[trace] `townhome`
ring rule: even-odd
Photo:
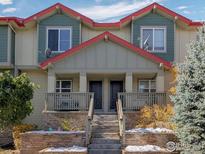
[[[98,23],[87,17],[59,3],[56,4],[25,19],[14,17],[0,17],[0,71],[9,70],[16,75],[26,72],[34,83],[41,85],[36,91],[33,100],[34,111],[24,122],[33,123],[43,126],[43,116],[46,114],[65,114],[74,113],[74,117],[83,116],[87,113],[89,107],[89,103],[92,97],[94,98],[94,113],[108,113],[116,111],[116,103],[117,99],[121,99],[123,103],[123,111],[136,111],[144,105],[163,104],[169,101],[167,93],[171,85],[172,77],[170,71],[173,64],[183,62],[186,55],[186,45],[192,40],[196,40],[197,36],[197,28],[203,25],[199,22],[195,22],[164,7],[156,3],[150,5],[121,19],[120,21],[112,23]]]

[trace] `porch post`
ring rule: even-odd
[[[47,88],[48,93],[54,93],[55,92],[56,84],[56,77],[54,73],[48,73],[48,90]]]
[[[80,87],[79,91],[82,92],[86,92],[87,90],[87,77],[85,72],[80,72]]]
[[[85,93],[87,90],[87,76],[85,72],[80,72],[80,78],[79,76],[80,80],[79,78],[80,82],[79,92],[80,90],[80,92]],[[85,99],[80,101],[80,106],[79,104],[80,108],[80,109],[85,110],[86,108],[86,104],[91,102],[87,102],[89,99],[86,97],[83,98]]]
[[[126,92],[132,92],[133,88],[133,76],[132,72],[128,72],[126,73],[125,82],[125,88]]]
[[[156,80],[156,92],[164,92],[165,91],[164,84],[165,77],[164,76],[164,72],[165,71],[161,70],[157,73]]]

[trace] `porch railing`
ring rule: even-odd
[[[124,142],[125,136],[124,138],[125,133],[124,135],[125,129],[125,117],[123,113],[122,103],[120,99],[118,99],[116,103],[117,113],[118,120],[119,124],[119,132],[121,140],[121,144],[124,144]]]
[[[123,93],[118,93],[118,97],[122,102],[123,110],[138,110],[144,106],[148,105],[152,105],[157,104],[163,105],[167,103],[167,94],[165,93],[149,93],[131,92],[125,93],[127,92]]]
[[[84,92],[86,93],[76,92],[72,92],[70,93],[47,93],[46,96],[45,106],[45,110],[52,111],[88,111],[90,101],[92,100],[90,99],[94,97],[94,93]]]
[[[86,127],[86,145],[89,145],[90,143],[91,138],[92,134],[92,123],[94,111],[94,98],[91,98],[89,106],[88,114],[87,118]]]

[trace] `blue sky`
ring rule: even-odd
[[[150,4],[154,2],[157,2],[164,6],[193,20],[205,20],[205,0],[0,0],[0,16],[15,16],[24,18],[29,16],[58,2],[63,4],[99,22],[112,22],[117,21],[121,18]]]

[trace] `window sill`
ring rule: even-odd
[[[167,51],[148,51],[151,53],[167,53]]]

